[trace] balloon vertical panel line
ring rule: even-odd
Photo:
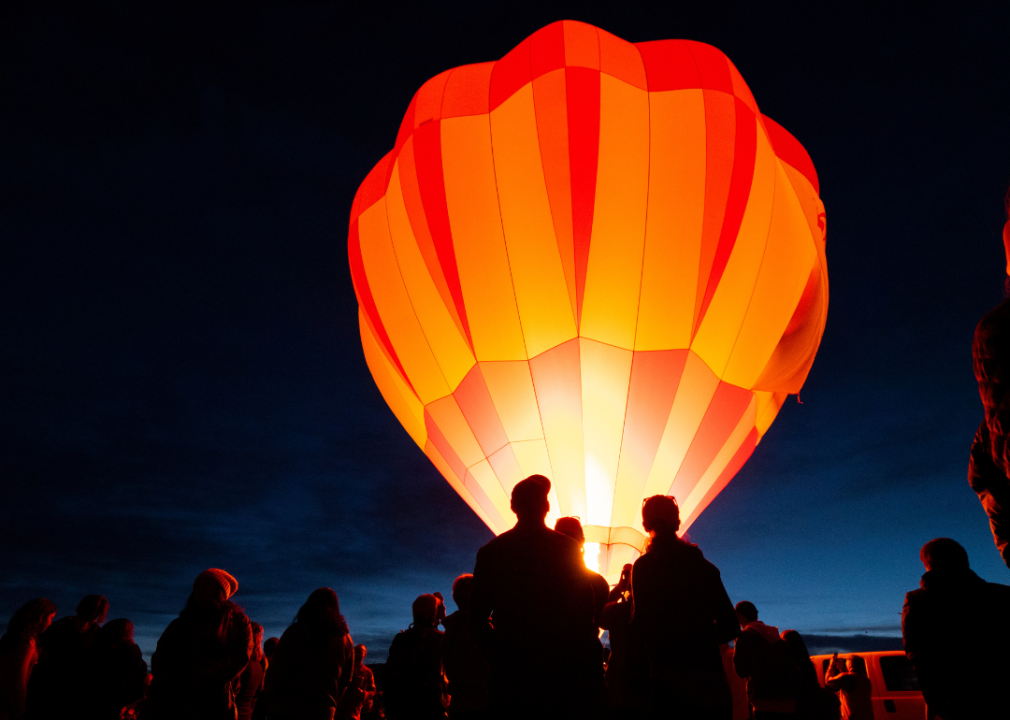
[[[824,209],[815,168],[806,150],[788,131],[761,113],[744,79],[725,55],[713,46],[681,39],[632,44],[584,22],[560,21],[540,29],[499,60],[449,69],[425,83],[410,102],[392,149],[364,179],[353,202],[347,243],[364,355],[378,389],[407,432],[474,512],[498,535],[514,525],[510,493],[520,479],[537,472],[552,479],[549,522],[563,515],[581,518],[591,550],[586,559],[612,582],[643,550],[647,539],[640,513],[643,497],[670,493],[679,500],[685,532],[749,458],[789,394],[799,393],[812,365],[825,327],[828,299]]]

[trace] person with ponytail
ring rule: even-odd
[[[740,632],[739,622],[716,567],[705,559],[697,546],[680,538],[677,533],[680,527],[679,507],[673,497],[658,495],[645,499],[642,511],[643,526],[650,536],[645,553],[634,564],[631,575],[632,631],[641,642],[648,664],[648,681],[651,710],[655,717],[671,716],[694,719],[728,720],[732,718],[732,697],[720,653],[720,646],[736,638]]]

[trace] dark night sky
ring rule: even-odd
[[[346,8],[335,3],[140,3],[102,2],[102,11],[39,3],[3,6],[0,20],[0,621],[30,597],[47,595],[68,615],[83,593],[105,593],[116,616],[133,618],[145,654],[184,602],[194,575],[207,566],[225,567],[240,579],[239,604],[278,636],[312,588],[336,588],[354,637],[380,661],[418,593],[448,589],[491,535],[400,428],[370,379],[358,342],[355,301],[346,264],[346,227],[353,191],[389,147],[412,94],[427,78],[456,65],[497,59],[539,27],[562,17],[588,21],[631,41],[684,37],[715,44],[737,64],[762,109],[804,142],[817,167],[827,211],[831,304],[824,342],[799,404],[791,398],[748,464],[691,529],[692,538],[721,569],[732,600],[754,600],[767,622],[825,637],[812,644],[867,647],[851,635],[898,635],[902,595],[919,581],[918,547],[944,534],[961,540],[983,578],[1010,582],[993,546],[984,514],[965,480],[968,447],[982,412],[971,371],[970,342],[976,319],[1002,298],[1002,201],[1010,176],[1010,7],[937,4],[873,9],[848,3],[815,10],[812,4],[626,3],[470,3]]]

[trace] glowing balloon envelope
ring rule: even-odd
[[[379,390],[403,426],[464,500],[496,534],[515,524],[508,502],[515,482],[534,472],[553,479],[550,522],[560,515],[578,515],[599,558],[599,569],[612,583],[645,546],[640,511],[643,497],[665,493],[677,496],[686,530],[747,460],[789,393],[798,393],[810,369],[824,329],[828,300],[824,210],[813,165],[805,150],[788,132],[760,112],[742,76],[719,50],[698,42],[671,40],[631,44],[591,25],[567,21],[547,25],[497,62],[456,67],[427,81],[411,101],[393,148],[359,187],[350,215],[349,256],[365,357]]]

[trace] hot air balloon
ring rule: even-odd
[[[799,141],[761,112],[741,75],[725,55],[710,45],[680,39],[632,44],[589,24],[563,20],[539,30],[498,61],[457,67],[433,77],[418,90],[404,116],[394,147],[365,178],[352,204],[348,248],[364,354],[374,380],[395,416],[459,495],[496,534],[513,527],[510,492],[518,480],[537,472],[552,479],[550,524],[561,515],[579,516],[585,528],[588,561],[614,584],[624,563],[635,560],[646,542],[640,514],[643,497],[670,493],[679,500],[685,531],[748,459],[789,393],[798,393],[811,367],[824,329],[828,300],[824,213],[813,163]]]

